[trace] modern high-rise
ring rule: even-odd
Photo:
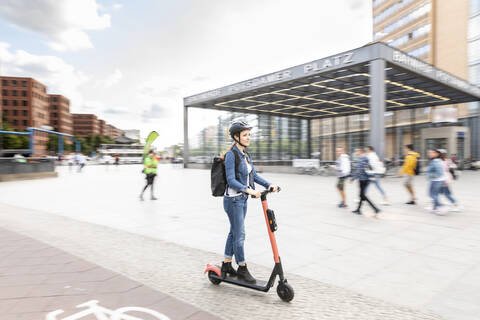
[[[478,83],[480,47],[480,41],[476,41],[480,33],[479,0],[373,0],[373,41],[382,41],[407,53],[463,79]],[[466,136],[427,137],[427,146],[432,146],[448,148],[450,153],[457,154],[460,158],[472,156],[476,158],[480,158],[478,126],[480,121],[478,110],[475,104],[459,104],[446,106],[429,108],[421,108],[414,111],[406,111],[395,112],[395,117],[405,120],[402,138],[419,146],[419,140],[424,138],[428,133],[427,126],[433,122],[435,126],[445,126],[445,131],[454,130],[451,126],[464,126],[469,128]]]

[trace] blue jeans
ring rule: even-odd
[[[440,193],[445,195],[449,200],[452,203],[456,203],[456,201],[451,194],[450,189],[448,186],[443,185],[441,188]]]
[[[228,216],[230,223],[230,228],[225,247],[224,257],[231,260],[234,255],[237,263],[237,264],[241,265],[245,263],[244,247],[245,235],[245,230],[244,223],[247,210],[247,204],[248,196],[243,194],[233,197],[224,196],[224,209]]]
[[[374,178],[370,181],[375,184],[376,188],[378,189],[381,194],[383,198],[386,198],[386,194],[380,184],[380,180],[381,176],[380,174],[374,174]]]
[[[445,182],[443,181],[431,181],[430,183],[430,187],[429,192],[430,196],[433,200],[434,202],[433,206],[433,210],[436,210],[439,206],[443,205],[439,202],[439,195],[443,186]]]

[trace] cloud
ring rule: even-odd
[[[83,49],[94,48],[86,31],[91,30],[101,30],[110,27],[110,15],[106,14],[99,15],[98,11],[99,7],[95,0],[38,0],[34,1],[28,0],[5,0],[0,2],[0,13],[7,21],[16,26],[46,36],[49,40],[48,44],[53,49],[59,51],[74,51]]]
[[[115,71],[107,77],[104,81],[103,85],[108,88],[109,87],[111,87],[116,84],[123,78],[123,74],[122,73],[119,69],[115,69]]]
[[[11,76],[32,77],[48,86],[48,93],[56,93],[61,94],[70,99],[72,103],[79,103],[83,101],[83,97],[77,89],[89,80],[88,76],[60,58],[55,56],[39,55],[34,55],[22,50],[12,51],[9,44],[4,42],[0,42],[0,60],[2,63],[2,74]]]
[[[104,114],[119,115],[125,115],[130,113],[128,111],[115,108],[106,108],[108,109],[104,109],[103,112]]]
[[[168,117],[169,116],[169,112],[168,108],[155,104],[154,104],[150,106],[150,109],[146,110],[143,111],[141,117],[144,122],[148,122],[152,120],[160,120]]]
[[[112,5],[113,9],[117,10],[123,8],[123,4],[120,3],[116,3]]]

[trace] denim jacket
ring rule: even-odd
[[[232,148],[236,151],[240,159],[240,162],[238,170],[238,180],[236,179],[235,172],[235,155],[233,154],[233,150],[228,151],[225,156],[225,166],[227,182],[230,187],[238,191],[244,191],[247,189],[248,173],[248,169],[245,160],[246,155],[243,155],[236,145]],[[248,157],[249,162],[252,166],[252,170],[250,174],[250,187],[255,190],[255,182],[267,188],[271,185],[269,182],[265,180],[257,174],[253,165],[252,159]]]
[[[444,167],[442,161],[437,158],[430,161],[427,168],[427,179],[431,181],[434,180],[439,181],[443,180],[444,174]]]

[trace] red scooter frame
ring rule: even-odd
[[[221,269],[219,266],[207,264],[205,271],[208,275],[209,280],[214,284],[217,285],[224,282],[245,287],[264,292],[268,292],[271,287],[273,287],[276,276],[279,275],[279,280],[277,288],[277,294],[282,300],[288,302],[292,300],[294,296],[294,289],[288,284],[286,279],[285,279],[274,232],[277,230],[277,226],[274,211],[268,208],[267,199],[267,194],[274,191],[271,189],[268,190],[264,190],[261,194],[261,201],[267,227],[267,229],[271,245],[275,264],[270,277],[268,281],[257,280],[256,283],[249,283],[235,277],[226,276],[222,276]],[[281,190],[278,187],[278,192]]]

